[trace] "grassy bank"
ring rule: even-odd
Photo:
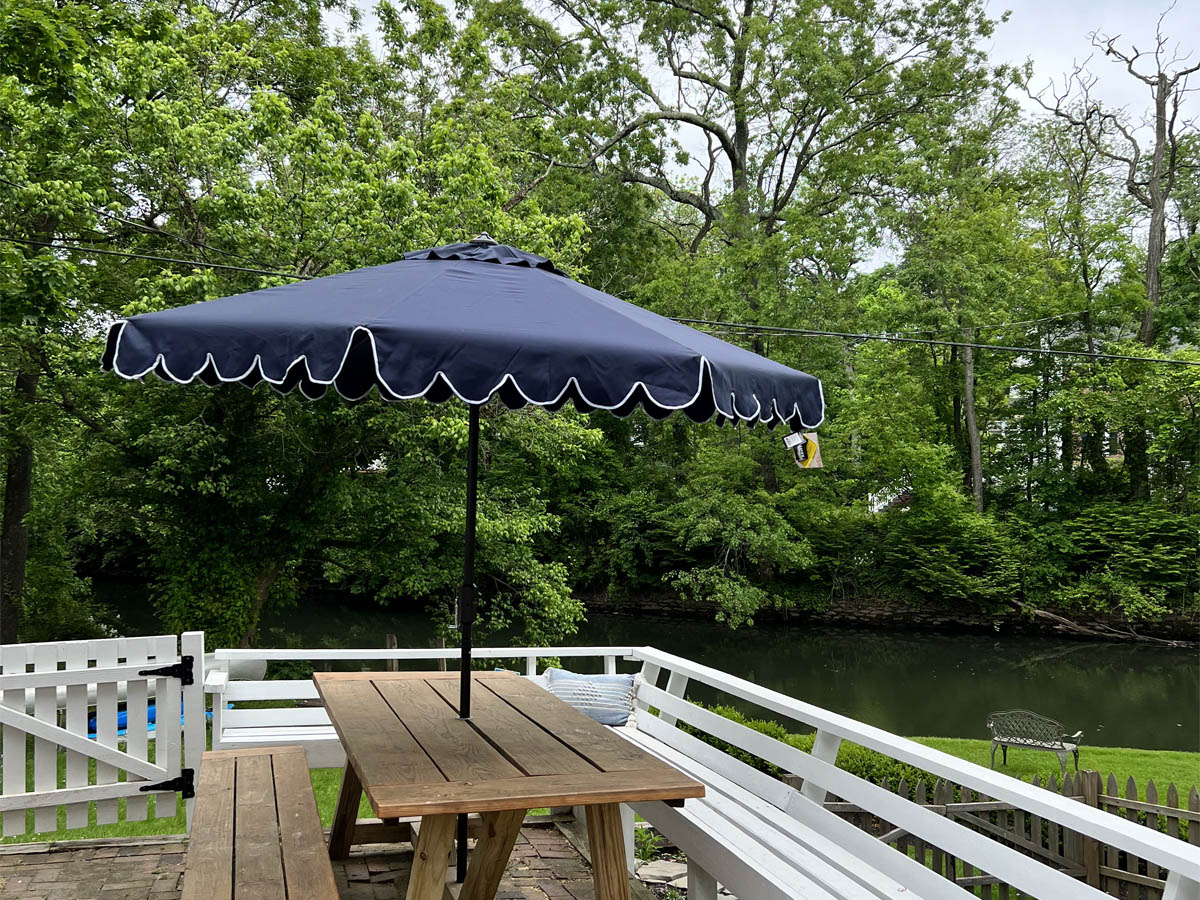
[[[1086,745],[1080,748],[1080,769],[1099,771],[1105,780],[1111,772],[1117,776],[1123,795],[1126,781],[1131,775],[1138,784],[1139,792],[1143,798],[1146,785],[1150,779],[1155,782],[1161,802],[1168,784],[1175,783],[1183,799],[1192,786],[1200,786],[1200,753],[1146,750],[1126,748],[1090,747]],[[996,770],[1027,782],[1037,775],[1044,784],[1052,773],[1057,778],[1060,772],[1057,756],[1046,751],[1024,750],[1009,748],[1007,767],[1001,764],[1001,750],[996,752]],[[984,767],[989,767],[990,742],[986,740],[916,737],[917,742]],[[1068,771],[1073,771],[1073,763],[1068,759]]]

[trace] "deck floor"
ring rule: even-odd
[[[49,845],[6,845],[0,848],[0,897],[28,900],[177,900],[181,892],[186,855],[186,843],[175,839],[118,841],[83,841]],[[519,836],[496,900],[595,900],[589,866],[555,827],[527,825]],[[412,857],[410,844],[376,845],[354,852],[346,862],[334,864],[341,900],[366,900],[403,897]]]

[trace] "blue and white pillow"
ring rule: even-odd
[[[600,724],[618,726],[626,725],[633,713],[637,675],[586,675],[549,667],[545,673],[547,689],[556,696],[578,709]]]

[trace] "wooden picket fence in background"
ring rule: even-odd
[[[925,780],[889,782],[885,778],[881,786],[994,839],[1123,900],[1161,900],[1167,873],[1141,859],[1003,802],[995,801],[967,788],[940,780],[929,785]],[[1162,793],[1152,780],[1147,783],[1143,801],[1135,780],[1129,777],[1122,790],[1114,773],[1104,780],[1098,772],[1069,773],[1061,785],[1053,774],[1045,785],[1035,776],[1034,784],[1200,847],[1200,791],[1192,786],[1185,796],[1173,783]],[[935,846],[881,820],[853,804],[830,797],[825,807],[939,873],[986,900],[1013,900],[1025,896],[1008,885]]]

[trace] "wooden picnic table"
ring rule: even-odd
[[[483,822],[458,900],[493,900],[526,812],[531,808],[585,806],[597,900],[627,900],[630,896],[619,808],[620,803],[660,800],[674,802],[705,795],[703,786],[522,677],[506,672],[476,673],[471,719],[458,718],[459,675],[455,672],[412,673],[316,673],[313,678],[346,753],[347,762],[330,839],[330,856],[343,859],[366,832],[355,821],[362,792],[382,822],[418,815],[421,819],[406,900],[442,900],[458,813],[479,813]]]

